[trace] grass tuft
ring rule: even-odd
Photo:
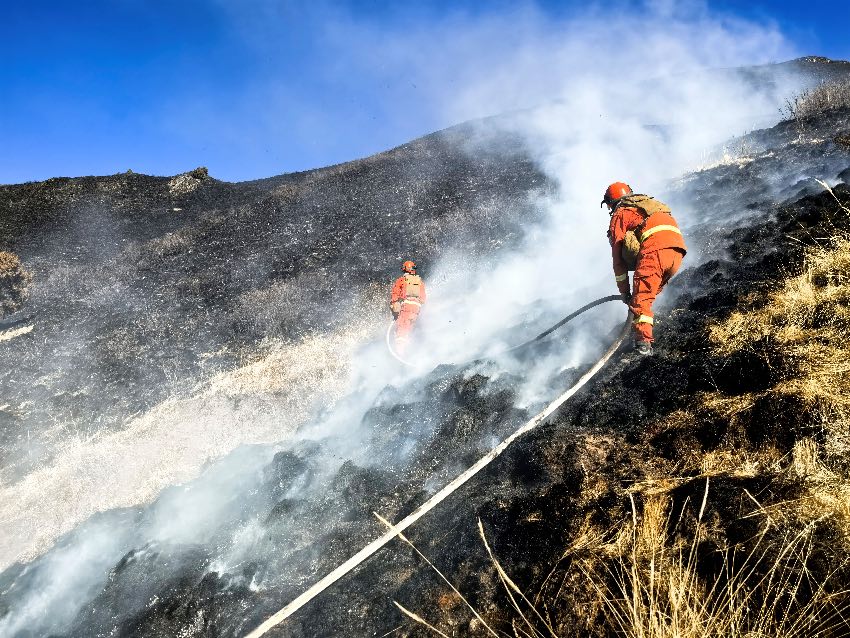
[[[806,123],[818,116],[829,112],[850,107],[850,81],[846,80],[825,83],[787,99],[780,111],[784,121],[794,122],[800,133],[804,132]]]
[[[756,637],[813,638],[850,635],[847,590],[831,590],[832,577],[815,583],[809,569],[812,552],[812,537],[820,521],[814,521],[796,532],[783,535],[778,541],[768,541],[773,519],[765,515],[765,523],[748,552],[734,546],[720,552],[719,567],[709,576],[704,575],[702,544],[707,539],[707,528],[703,520],[708,494],[708,481],[694,530],[680,530],[684,509],[673,526],[668,501],[660,497],[647,501],[640,516],[635,513],[618,534],[619,555],[610,560],[595,553],[575,558],[580,570],[593,586],[606,612],[610,634],[633,638],[752,638]],[[835,565],[830,575],[835,574],[844,567],[844,563]]]
[[[850,373],[850,236],[833,238],[827,245],[810,249],[806,257],[802,274],[787,280],[770,298],[767,304],[754,310],[736,311],[727,320],[709,326],[709,338],[717,355],[728,356],[741,351],[755,351],[767,341],[773,350],[781,353],[788,369],[783,372],[781,381],[766,391],[762,397],[780,404],[783,398],[793,399],[795,404],[808,411],[824,459],[842,465],[850,452],[850,394],[847,390],[847,378]]]
[[[31,274],[24,269],[19,258],[16,254],[5,251],[0,251],[0,319],[19,310],[29,297],[28,286],[32,279]]]
[[[513,616],[510,622],[511,634],[494,630],[475,612],[480,623],[469,627],[485,628],[491,635],[530,638],[558,638],[556,627],[574,632],[579,628],[559,616],[576,603],[578,594],[584,597],[583,604],[592,610],[593,636],[624,636],[628,638],[836,638],[850,636],[850,592],[839,584],[850,559],[844,557],[815,579],[811,563],[818,558],[814,538],[825,517],[779,531],[778,516],[747,494],[755,510],[749,515],[763,519],[759,532],[748,542],[707,552],[705,546],[711,531],[707,520],[710,479],[706,479],[699,507],[689,501],[675,514],[669,495],[654,495],[644,499],[639,508],[632,495],[630,517],[603,536],[586,529],[561,557],[567,565],[559,588],[546,588],[551,572],[533,603],[509,575],[491,550],[480,518],[478,524],[482,542],[507,595]],[[448,636],[441,629],[394,601],[404,614],[433,633]],[[568,581],[568,572],[577,572],[590,594],[562,586]],[[801,445],[801,458],[812,453]]]

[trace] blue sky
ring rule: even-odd
[[[485,115],[518,103],[488,99],[469,109],[469,88],[530,55],[545,56],[547,43],[556,43],[578,14],[601,25],[614,14],[687,23],[698,32],[696,17],[745,32],[763,29],[773,35],[771,47],[755,45],[717,60],[721,63],[761,63],[775,60],[777,55],[811,54],[850,59],[850,45],[838,19],[847,12],[846,0],[794,2],[673,1],[608,2],[586,8],[586,3],[560,2],[523,3],[439,1],[425,3],[369,2],[304,3],[272,0],[102,0],[55,2],[47,0],[37,3],[5,3],[0,31],[0,184],[65,176],[109,174],[128,170],[168,176],[205,164],[218,179],[243,180],[317,167],[371,154],[471,116]],[[553,76],[545,74],[524,97],[531,102],[548,98],[544,88]],[[614,38],[591,41],[604,55]],[[466,96],[465,108],[452,101],[458,94]],[[546,69],[547,73],[567,74],[570,69]]]

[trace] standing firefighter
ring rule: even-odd
[[[653,323],[652,303],[665,285],[677,272],[686,253],[686,248],[681,232],[667,205],[646,195],[634,194],[630,186],[620,181],[610,185],[605,192],[602,203],[608,206],[611,217],[608,236],[612,250],[613,268],[617,287],[634,316],[635,350],[641,354],[652,355]],[[634,269],[633,290],[629,290],[628,273]]]
[[[390,307],[396,322],[396,330],[395,343],[396,351],[399,355],[403,355],[409,344],[410,334],[417,320],[421,307],[426,301],[425,285],[420,276],[416,274],[416,267],[413,261],[407,260],[402,265],[403,275],[396,280],[392,289]]]

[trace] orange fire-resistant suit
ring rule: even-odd
[[[426,292],[424,283],[419,275],[406,273],[395,281],[392,290],[390,304],[391,309],[396,317],[395,345],[397,354],[403,354],[409,345],[410,334],[417,320],[421,307],[426,301]]]
[[[617,286],[621,294],[629,294],[628,267],[623,258],[622,247],[627,231],[633,231],[641,243],[635,268],[633,289],[629,306],[634,316],[635,341],[653,342],[653,322],[652,303],[668,281],[679,269],[687,248],[675,220],[669,213],[659,212],[646,216],[636,208],[623,205],[615,207],[611,219],[608,232],[609,241],[612,249],[613,268]]]

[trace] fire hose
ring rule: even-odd
[[[245,638],[259,638],[282,622],[330,586],[369,558],[394,538],[429,512],[496,458],[517,439],[537,427],[597,374],[617,350],[629,334],[631,323],[630,313],[618,336],[596,363],[589,369],[567,390],[551,402],[539,413],[530,419],[470,467],[437,492],[428,500],[382,535],[371,542],[350,558],[329,573],[249,633]],[[586,305],[533,339],[510,350],[523,348],[543,338],[572,319],[592,308],[607,302],[621,299],[619,295],[612,295]]]
[[[621,301],[621,295],[611,295],[596,300],[585,305],[568,315],[546,330],[533,338],[516,346],[507,349],[490,356],[495,357],[511,352],[516,352],[534,344],[542,340],[576,317],[591,309],[608,302],[615,301]],[[416,364],[410,362],[401,357],[393,348],[391,336],[395,325],[395,320],[391,320],[386,333],[386,342],[388,350],[393,357],[400,362],[410,367],[417,367]],[[455,364],[456,365],[465,365],[479,361],[483,358],[478,358]]]

